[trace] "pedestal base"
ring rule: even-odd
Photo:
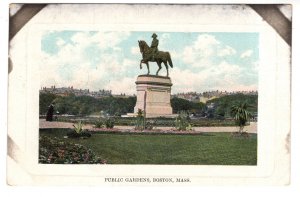
[[[172,109],[170,101],[171,95],[171,87],[172,85],[170,77],[166,77],[151,75],[139,75],[136,82],[137,92],[137,100],[136,105],[134,109],[134,113],[137,114],[138,110],[140,109],[146,112],[146,117],[148,118],[153,117],[168,116],[172,115]]]

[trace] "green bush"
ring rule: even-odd
[[[115,123],[114,119],[110,118],[109,118],[105,120],[105,124],[106,128],[108,128],[112,129],[113,128]]]
[[[65,142],[56,138],[52,138],[45,136],[41,136],[39,139],[39,163],[48,164],[102,164],[106,163],[106,161],[101,159],[100,157],[96,156],[94,152],[86,147],[78,144],[74,144],[69,142]]]
[[[192,130],[192,127],[190,123],[190,119],[187,112],[183,111],[180,112],[178,117],[176,117],[175,124],[175,128],[180,131]]]
[[[94,123],[96,129],[97,128],[103,128],[104,126],[104,121],[100,119],[98,120]]]
[[[156,125],[156,121],[154,120],[150,120],[146,122],[145,127],[146,130],[152,130]]]
[[[99,120],[95,121],[94,126],[96,128],[107,128],[111,129],[113,128],[115,124],[115,120],[113,118],[109,118],[101,119],[102,118],[98,119]]]
[[[72,131],[67,133],[68,138],[88,138],[92,136],[91,133],[85,132],[75,133],[77,132]]]
[[[144,125],[145,127],[144,122],[144,112],[140,109],[138,109],[137,117],[136,118],[135,129],[138,130],[144,130]]]

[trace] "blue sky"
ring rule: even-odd
[[[47,86],[56,85],[57,87],[68,86],[72,86],[78,88],[88,88],[92,90],[105,89],[110,89],[115,93],[121,93],[134,94],[136,77],[147,72],[145,64],[142,70],[139,69],[139,63],[142,57],[139,51],[138,44],[138,40],[144,40],[150,45],[152,40],[151,36],[153,32],[112,32],[90,31],[45,31],[41,40],[42,62],[40,67],[41,75],[41,86]],[[258,80],[258,68],[259,54],[258,47],[259,33],[251,33],[193,32],[186,33],[181,32],[154,32],[158,35],[159,43],[159,50],[170,52],[173,62],[174,68],[170,70],[170,76],[173,82],[172,93],[192,91],[200,92],[214,90],[225,90],[229,91],[248,90],[257,90]],[[157,67],[156,63],[150,63],[151,74],[155,74]],[[166,75],[165,69],[163,68],[159,75]]]

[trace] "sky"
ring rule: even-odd
[[[49,87],[54,85],[57,87],[66,87],[73,86],[74,88],[89,89],[95,91],[102,89],[112,90],[113,95],[122,93],[131,94],[136,94],[135,82],[138,75],[147,73],[146,64],[140,70],[139,65],[142,56],[138,47],[138,40],[145,40],[150,46],[153,32],[91,31],[44,31],[41,42],[42,61],[40,67],[41,87]],[[155,32],[158,36],[159,44],[158,49],[162,51],[169,51],[173,62],[173,68],[169,69],[171,79],[173,84],[172,89],[172,94],[193,91],[200,92],[217,90],[222,91],[248,91],[257,90],[258,82],[259,46],[259,34],[254,32],[249,33],[219,32]],[[158,67],[156,63],[150,62],[150,73],[155,74]],[[163,65],[160,75],[166,76],[166,71]]]

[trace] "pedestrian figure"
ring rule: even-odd
[[[46,117],[46,121],[53,121],[53,117],[54,107],[54,103],[53,103],[49,106]]]

